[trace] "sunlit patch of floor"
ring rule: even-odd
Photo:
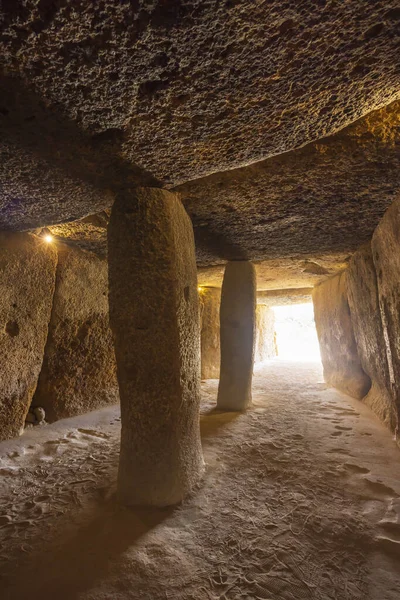
[[[275,599],[397,600],[400,583],[400,453],[392,438],[364,405],[324,386],[320,365],[271,361],[256,371],[254,382],[254,406],[244,414],[216,412],[217,380],[204,382],[201,427],[207,470],[203,482],[181,506],[166,510],[123,510],[114,503],[119,444],[119,415],[116,406],[28,432],[20,439],[0,444],[0,597],[5,600],[39,599],[92,600],[159,599],[234,600]]]

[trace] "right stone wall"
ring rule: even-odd
[[[398,199],[389,208],[375,230],[371,242],[358,250],[351,259],[348,269],[314,288],[313,297],[316,326],[319,340],[325,380],[331,385],[354,397],[362,399],[395,434],[397,440],[400,406],[400,199]]]
[[[393,432],[397,425],[397,413],[391,387],[384,331],[380,314],[379,292],[372,252],[370,243],[352,255],[347,274],[347,283],[348,297],[352,321],[358,352],[363,370],[367,373],[371,380],[371,389],[363,400]]]
[[[391,419],[392,426],[397,432],[398,426],[400,403],[400,197],[389,208],[380,222],[373,235],[371,247],[377,282],[379,307],[389,375],[390,387],[393,400],[390,409],[392,414]]]
[[[314,316],[320,347],[321,358],[324,370],[325,381],[332,386],[355,398],[360,399],[364,397],[370,389],[371,383],[369,378],[362,368],[355,339],[347,295],[347,272],[342,272],[318,285],[313,291]]]

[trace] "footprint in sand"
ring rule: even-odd
[[[375,539],[375,544],[377,549],[387,554],[396,559],[400,560],[400,541],[384,536],[377,536]]]
[[[400,523],[384,520],[379,521],[379,525],[387,534],[391,536],[391,538],[396,539],[399,543],[400,541]]]
[[[349,456],[351,456],[351,454],[346,449],[342,448],[333,448],[328,450],[327,449],[327,453],[337,453]]]
[[[102,432],[95,431],[95,430],[79,428],[77,431],[82,434],[103,439],[108,439],[111,437],[110,436]]]
[[[366,477],[365,476],[364,480],[367,486],[374,494],[389,497],[388,500],[398,496],[394,489],[378,481],[373,480]]]
[[[345,427],[337,425],[336,424],[335,429],[342,431],[351,431],[352,429],[352,427]]]
[[[332,433],[331,434],[332,437],[336,437],[342,435],[342,431],[336,431]]]
[[[334,409],[337,415],[346,416],[359,416],[359,413],[351,409],[347,409],[342,408],[338,409]]]
[[[344,466],[344,468],[353,473],[364,474],[366,474],[370,472],[369,469],[365,468],[355,464],[350,463],[346,463],[342,466]]]

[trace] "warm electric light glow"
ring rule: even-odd
[[[198,292],[202,292],[203,291],[203,287],[202,286],[198,286]]]
[[[51,234],[46,234],[44,237],[45,242],[50,243],[52,242],[54,238],[53,237]]]
[[[275,324],[276,340],[278,352],[278,359],[289,360],[299,362],[308,361],[320,361],[320,350],[315,326],[312,303],[273,307],[275,315]]]

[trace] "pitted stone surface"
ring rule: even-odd
[[[337,134],[288,153],[243,168],[216,174],[177,187],[194,226],[199,266],[204,266],[220,260],[247,259],[255,261],[302,255],[309,260],[303,269],[311,275],[328,275],[318,264],[318,254],[353,251],[369,240],[380,219],[400,188],[400,102],[395,102],[391,106],[371,114]]]
[[[203,470],[199,423],[200,381],[200,345],[199,306],[193,232],[190,221],[177,195],[163,190],[139,188],[119,194],[113,207],[108,232],[110,322],[114,337],[121,404],[122,433],[118,485],[120,501],[124,504],[165,506],[180,502],[199,480]]]
[[[0,108],[2,160],[13,173],[2,199],[7,207],[1,221],[20,228],[40,226],[80,217],[106,208],[107,190],[134,184],[148,185],[147,171],[164,185],[175,185],[219,171],[242,166],[294,149],[336,132],[375,109],[380,108],[399,98],[398,49],[398,4],[396,0],[337,2],[322,0],[255,2],[180,0],[175,2],[138,0],[133,3],[110,0],[99,2],[58,2],[27,0],[23,3],[6,0],[2,3],[0,48],[3,86],[10,90],[10,77],[16,81],[15,94],[3,95]],[[18,203],[30,205],[30,213],[23,217],[18,211]],[[34,181],[42,172],[41,193]],[[29,197],[29,188],[37,191]]]
[[[207,266],[205,285],[221,285],[225,260],[244,255],[256,256],[263,262],[257,266],[259,286],[263,289],[285,287],[303,287],[310,286],[344,268],[353,251],[361,244],[369,240],[375,227],[400,186],[400,120],[399,103],[371,114],[340,133],[298,150],[245,168],[222,173],[178,187],[195,226],[197,261],[202,271]],[[88,218],[52,228],[52,232],[60,238],[94,251],[104,256],[106,252],[106,226],[109,215],[106,211]],[[211,267],[217,264],[215,274],[211,276]]]
[[[257,280],[258,291],[279,290],[290,288],[312,287],[328,277],[346,268],[351,257],[350,253],[325,253],[306,257],[299,256],[279,258],[253,263],[256,270]],[[206,286],[222,287],[225,266],[223,264],[206,267],[199,267],[198,272],[199,285]],[[309,268],[310,263],[317,266],[319,274],[310,272]]]
[[[90,253],[63,245],[58,245],[58,260],[55,291],[47,341],[44,354],[43,364],[32,405],[43,407],[46,412],[46,420],[51,421],[84,413],[119,401],[116,374],[116,364],[108,313],[108,278],[107,263]]]
[[[42,363],[53,299],[57,258],[57,251],[32,234],[0,233],[0,417],[0,440],[11,438],[22,433],[26,416],[36,387]]]

